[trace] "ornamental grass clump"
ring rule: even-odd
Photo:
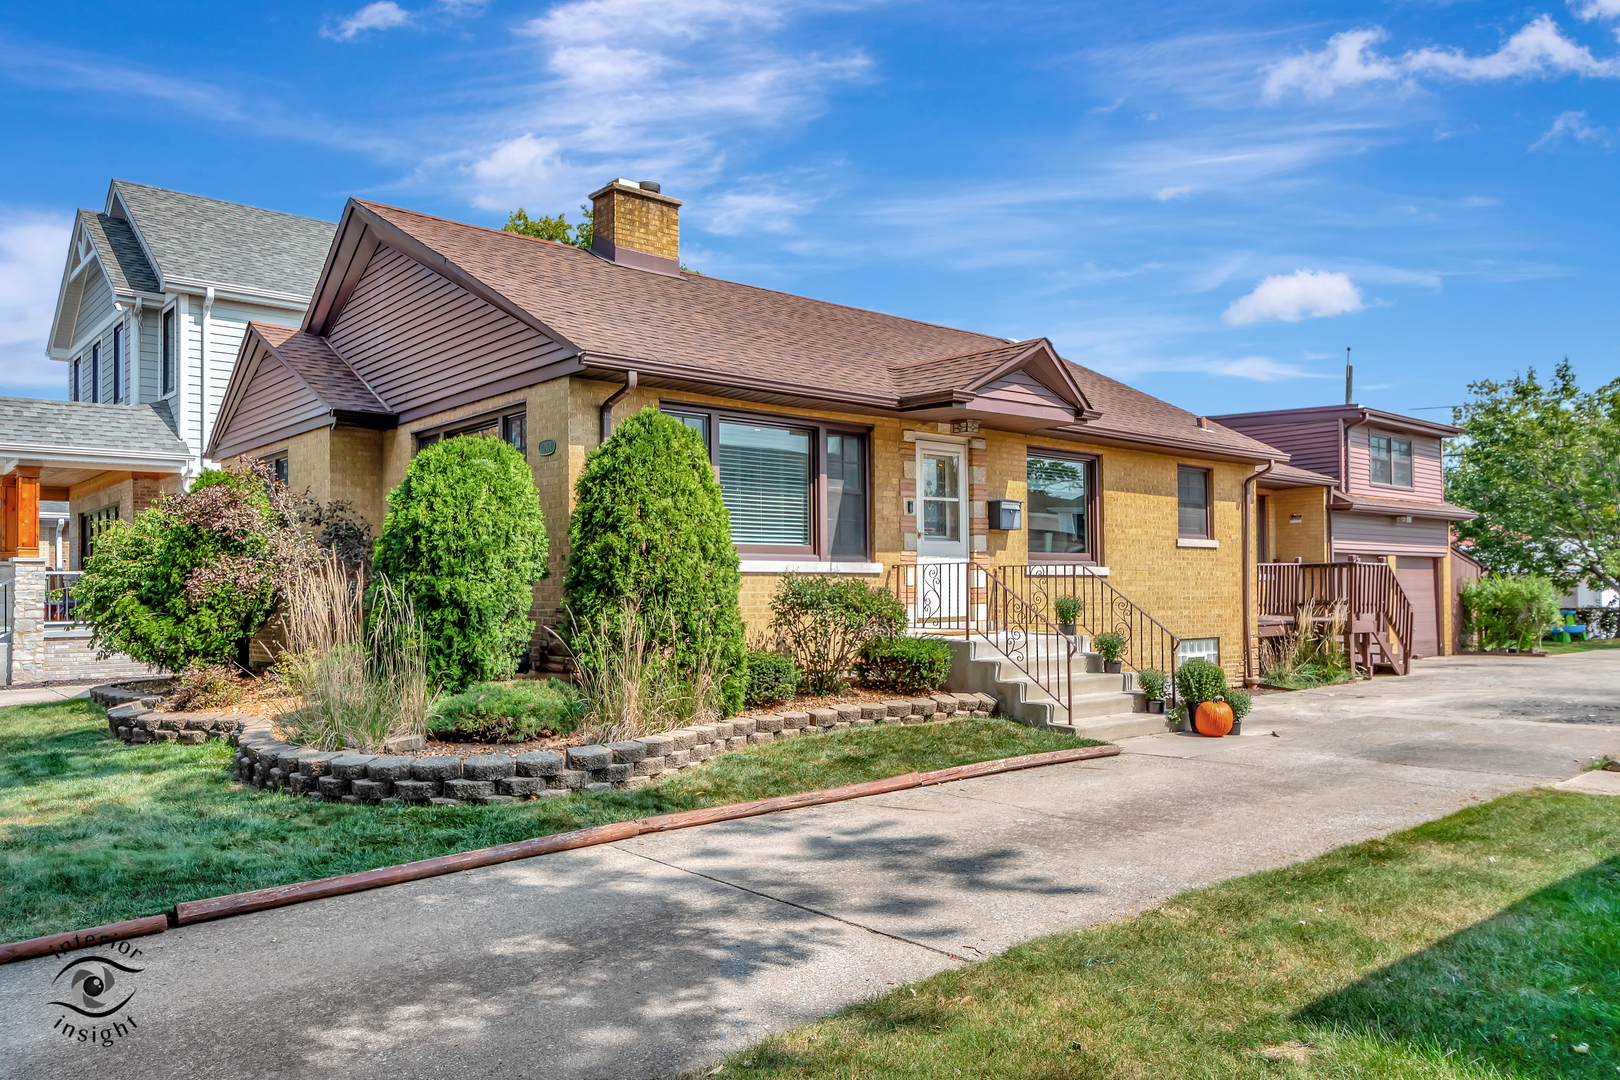
[[[570,612],[576,661],[583,680],[586,706],[582,727],[598,742],[622,741],[675,728],[722,720],[728,713],[720,670],[722,646],[711,637],[690,643],[685,655],[667,642],[675,635],[674,617],[657,612],[645,613],[626,598],[615,611],[601,611],[589,625]]]
[[[533,585],[546,574],[547,534],[532,474],[523,454],[499,439],[460,435],[423,448],[412,460],[402,483],[389,493],[387,513],[372,561],[378,576],[409,601],[427,646],[428,675],[434,683],[456,692],[475,682],[507,680],[515,673],[533,635]]]
[[[352,747],[379,753],[387,740],[406,735],[425,736],[438,691],[428,672],[428,644],[410,600],[382,576],[367,583],[363,575],[348,569],[331,549],[292,583],[284,616],[289,651],[277,665],[289,687],[302,698],[300,706],[280,719],[283,727],[298,744],[330,750]]]
[[[648,408],[620,423],[610,438],[590,454],[575,487],[576,503],[569,527],[570,552],[563,590],[567,620],[562,634],[590,683],[603,686],[601,673],[627,664],[640,671],[654,653],[688,685],[714,682],[725,714],[742,709],[746,688],[746,645],[739,605],[740,573],[727,509],[702,437],[677,419]]]
[[[1314,602],[1308,601],[1297,609],[1294,625],[1281,635],[1261,640],[1259,647],[1259,664],[1263,681],[1270,685],[1292,689],[1300,689],[1346,681],[1352,677],[1343,646],[1347,605],[1341,602],[1318,608]]]
[[[800,674],[802,690],[815,694],[831,693],[843,688],[864,647],[872,640],[895,637],[905,632],[906,609],[894,596],[854,578],[785,573],[771,602],[772,619],[770,629],[782,650],[791,655]]]

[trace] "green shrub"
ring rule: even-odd
[[[1093,642],[1093,648],[1105,661],[1112,662],[1119,661],[1123,654],[1127,645],[1127,639],[1122,635],[1115,633],[1105,633],[1096,636]]]
[[[1474,637],[1482,649],[1515,648],[1523,652],[1532,648],[1558,617],[1562,595],[1549,579],[1536,576],[1491,576],[1476,579],[1460,589],[1465,637]]]
[[[429,722],[429,730],[443,739],[518,743],[545,736],[567,734],[575,730],[586,710],[585,699],[575,687],[555,679],[545,681],[481,682],[441,701]]]
[[[1226,691],[1224,695],[1225,700],[1233,710],[1234,721],[1240,721],[1252,711],[1252,696],[1245,691],[1233,688]]]
[[[1224,672],[1219,666],[1205,659],[1196,658],[1187,661],[1180,666],[1176,674],[1176,683],[1179,694],[1184,703],[1199,703],[1212,700],[1225,693],[1227,688]]]
[[[388,495],[388,511],[375,549],[373,565],[410,599],[425,634],[429,677],[453,693],[475,682],[511,678],[532,635],[533,584],[546,573],[547,535],[532,474],[521,453],[498,439],[465,436],[442,440],[421,450],[411,462],[403,482]]]
[[[273,609],[278,571],[288,561],[282,548],[286,535],[298,531],[273,507],[262,478],[249,471],[207,470],[198,477],[189,493],[163,497],[152,507],[101,532],[73,592],[77,619],[89,625],[100,656],[122,653],[145,663],[175,671],[225,662],[235,657],[241,643],[260,627]]]
[[[1053,605],[1058,621],[1061,625],[1070,625],[1077,622],[1082,605],[1079,599],[1071,596],[1060,596],[1054,600]]]
[[[747,655],[747,687],[745,702],[748,707],[762,707],[777,704],[793,696],[797,687],[799,676],[790,657],[780,653],[764,651],[750,651]]]
[[[687,673],[712,664],[724,706],[730,713],[741,709],[745,694],[746,652],[739,602],[739,562],[721,492],[701,436],[678,420],[648,408],[621,423],[610,439],[590,454],[576,486],[576,506],[570,525],[570,553],[563,591],[568,614],[568,639],[582,665],[600,664],[592,653],[618,651],[610,641],[603,643],[595,630],[617,623],[627,602],[640,612],[652,644],[672,648],[676,665]]]
[[[792,655],[801,677],[801,686],[812,693],[830,693],[842,687],[865,645],[873,639],[895,637],[906,629],[905,607],[893,596],[856,578],[785,574],[771,602],[772,618],[771,628],[781,646]]]
[[[1144,692],[1146,699],[1152,701],[1163,701],[1169,681],[1167,676],[1162,672],[1155,669],[1148,669],[1139,673],[1137,677],[1138,684]]]
[[[888,689],[901,693],[925,693],[939,689],[948,677],[951,666],[949,648],[942,640],[901,636],[876,639],[867,643],[862,650],[858,670],[861,682],[869,687]]]

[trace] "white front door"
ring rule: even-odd
[[[969,531],[965,449],[957,444],[917,443],[918,597],[916,617],[922,626],[961,619],[967,615]]]

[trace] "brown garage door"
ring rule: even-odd
[[[1414,626],[1413,653],[1418,656],[1433,656],[1439,654],[1439,633],[1435,578],[1434,558],[1399,556],[1397,560],[1396,575],[1412,607]]]

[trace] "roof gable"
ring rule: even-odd
[[[82,208],[76,215],[48,339],[53,355],[64,354],[73,347],[77,330],[94,331],[95,327],[81,327],[87,293],[99,297],[94,303],[106,305],[109,293],[115,302],[131,302],[141,295],[154,295],[159,291],[156,277],[127,221]]]
[[[219,287],[303,302],[313,292],[335,228],[330,222],[115,179],[110,184],[106,216],[124,218],[153,266],[156,278],[166,284]]]

